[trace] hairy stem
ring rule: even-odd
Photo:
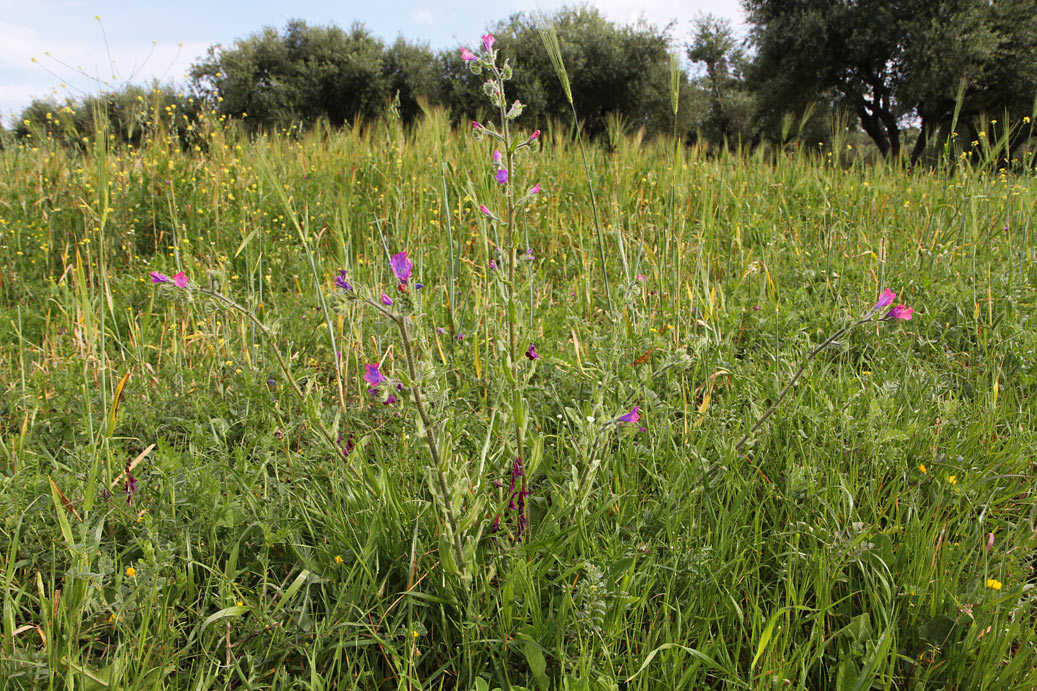
[[[804,359],[797,370],[769,408],[740,440],[736,446],[736,452],[740,452],[753,436],[774,412],[802,374],[809,363],[823,350],[831,344],[840,336],[852,328],[873,320],[870,314],[868,317],[842,327],[822,343],[813,349]]]
[[[273,354],[284,377],[301,404],[305,404],[305,394],[298,385],[291,373],[283,356],[274,344],[272,334],[265,325],[256,317],[254,313],[223,294],[205,288],[194,288],[195,292],[215,300],[225,306],[243,315],[261,332],[268,347]],[[341,450],[328,429],[318,415],[312,415],[312,420],[326,441],[338,454]],[[366,482],[356,469],[350,465],[348,468],[352,475],[373,495],[374,491]]]
[[[400,332],[404,348],[411,385],[409,389],[416,408],[424,426],[426,442],[429,448],[439,487],[443,508],[451,534],[455,559],[463,579],[465,567],[459,529],[452,505],[446,476],[444,472],[433,427],[424,405],[419,384],[413,349],[405,318],[389,314]]]
[[[515,238],[515,206],[514,191],[516,182],[513,169],[514,157],[510,130],[506,113],[506,104],[503,74],[494,67],[500,91],[499,109],[501,118],[506,167],[509,177],[505,189],[507,203],[506,232],[508,248],[507,314],[508,336],[508,345],[510,361],[510,377],[512,413],[515,429],[515,440],[518,458],[524,459],[524,443],[519,411],[521,404],[518,380],[519,357],[517,303],[515,297],[515,280],[517,257]],[[526,491],[526,478],[523,473],[520,492]]]

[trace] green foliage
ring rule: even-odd
[[[758,688],[1035,688],[1033,482],[1037,421],[1035,189],[1033,180],[961,160],[952,178],[884,165],[829,165],[826,154],[760,151],[749,156],[617,134],[610,151],[589,147],[618,317],[608,318],[588,193],[572,141],[547,136],[522,164],[545,188],[518,229],[534,250],[518,316],[541,358],[519,369],[530,380],[528,437],[544,444],[539,464],[530,473],[530,539],[520,544],[488,527],[506,505],[510,460],[485,445],[506,384],[492,375],[507,358],[490,261],[497,238],[474,202],[495,190],[487,163],[490,145],[451,133],[441,116],[408,127],[376,120],[363,129],[251,136],[206,111],[197,124],[209,146],[183,151],[155,132],[134,148],[90,135],[83,152],[33,137],[0,151],[0,600],[0,676],[7,688],[313,688],[605,689]],[[405,361],[389,325],[333,296],[332,277],[343,267],[358,284],[393,289],[376,219],[389,245],[411,250],[423,315],[410,323],[430,407],[453,446],[451,488],[479,540],[467,545],[478,567],[463,588],[439,559],[442,523],[430,497],[425,450],[414,418],[371,398],[359,374],[373,361],[395,377]],[[913,320],[881,331],[857,329],[818,356],[743,455],[731,446],[774,399],[800,357],[889,285],[917,309]],[[179,270],[242,301],[269,327],[306,399],[300,403],[247,319],[151,286],[147,272]],[[628,409],[638,402],[646,432],[630,428],[592,449],[601,423]],[[282,197],[292,200],[316,257],[317,286]],[[566,501],[593,458],[599,463],[584,506]],[[449,325],[447,276],[455,273],[458,339],[435,330]],[[313,416],[353,445],[348,456],[327,449]],[[331,346],[317,288],[326,294],[341,360]],[[127,500],[126,465],[155,443],[133,470],[137,491]]]
[[[243,118],[250,129],[307,127],[322,119],[337,126],[375,117],[384,112],[389,99],[399,92],[402,113],[412,118],[418,111],[418,98],[427,97],[432,56],[427,47],[410,45],[401,39],[388,50],[360,24],[354,24],[348,32],[336,26],[313,27],[300,20],[292,20],[280,34],[273,27],[236,41],[232,47],[212,46],[206,60],[192,67],[191,78],[196,88],[221,114]]]
[[[694,63],[702,63],[706,73],[692,83],[696,92],[707,95],[708,110],[699,122],[699,127],[708,142],[735,144],[739,142],[749,143],[754,136],[753,119],[755,105],[752,94],[747,88],[745,77],[748,59],[736,38],[730,22],[710,15],[705,15],[696,19],[692,43],[687,46],[687,57]]]
[[[63,104],[50,100],[34,100],[20,115],[12,134],[18,139],[51,139],[76,148],[84,149],[84,142],[102,130],[113,140],[138,146],[149,136],[170,137],[170,141],[185,147],[198,143],[197,135],[193,131],[200,115],[201,105],[194,97],[175,91],[172,87],[155,84],[148,89],[129,84],[120,89],[76,100],[68,98]]]
[[[519,99],[528,105],[526,116],[531,122],[567,121],[570,117],[570,105],[538,32],[538,22],[548,22],[554,27],[570,85],[573,104],[584,127],[592,136],[606,133],[609,115],[622,118],[627,126],[635,130],[643,128],[651,135],[672,132],[673,120],[667,87],[669,67],[669,32],[644,23],[623,26],[612,23],[593,7],[583,5],[564,9],[546,18],[520,12],[492,29],[503,52],[511,57],[516,70],[514,91]],[[690,130],[690,124],[685,119],[679,128],[683,134]]]
[[[903,122],[909,117],[919,117],[922,127],[910,157],[916,162],[925,152],[931,135],[939,129],[936,145],[942,148],[951,135],[957,112],[977,139],[980,118],[1017,121],[1031,112],[1037,91],[1037,68],[1032,58],[1037,42],[1037,15],[1030,0],[1007,0],[992,3],[981,0],[947,0],[939,3],[922,0],[843,2],[832,0],[746,0],[757,53],[751,81],[759,100],[761,118],[773,131],[784,112],[802,112],[811,101],[830,100],[851,111],[882,154],[898,158],[904,146]],[[1011,147],[1027,136],[1016,129]],[[958,87],[963,79],[967,87],[958,99]]]

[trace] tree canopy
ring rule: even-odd
[[[937,129],[947,132],[958,106],[965,122],[984,112],[996,117],[1004,111],[1020,115],[1030,112],[1037,89],[1037,13],[1032,0],[743,0],[752,29],[751,39],[757,51],[751,74],[751,86],[757,94],[761,121],[772,123],[784,113],[804,108],[809,101],[833,99],[856,115],[863,129],[884,155],[900,155],[905,119],[917,118],[922,128],[912,156],[917,159],[924,151],[929,133]],[[961,104],[957,98],[961,79],[966,85]]]
[[[849,112],[883,156],[896,157],[913,141],[912,160],[919,160],[961,129],[964,142],[981,138],[993,120],[1016,123],[1037,114],[1037,14],[1033,0],[743,0],[750,27],[748,36],[739,36],[730,23],[705,14],[696,20],[684,48],[689,67],[672,80],[673,26],[657,27],[647,23],[617,24],[589,5],[564,8],[547,17],[519,12],[489,28],[515,71],[510,93],[527,105],[524,117],[534,126],[571,122],[572,110],[592,137],[622,126],[644,129],[649,135],[672,132],[687,140],[700,136],[715,146],[783,139],[790,115],[801,120],[800,137],[809,136],[816,142],[844,127]],[[291,20],[283,29],[268,27],[225,46],[216,44],[192,69],[188,95],[175,97],[182,114],[195,118],[204,109],[241,122],[251,130],[309,126],[321,121],[336,127],[378,117],[390,107],[408,123],[428,105],[443,107],[456,123],[482,114],[482,78],[469,72],[460,58],[458,46],[438,50],[400,38],[388,45],[358,23],[346,29]],[[24,111],[16,135],[53,131],[73,143],[92,130],[95,113],[114,119],[114,133],[130,142],[149,121],[137,86],[70,105],[37,100]],[[571,89],[572,108],[540,34],[545,23],[553,26]],[[1032,138],[1032,129],[1011,128],[1009,145]],[[675,117],[670,105],[676,88],[681,106]]]

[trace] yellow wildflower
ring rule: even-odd
[[[136,572],[135,568],[131,566],[132,567],[128,567],[125,571],[125,575],[131,578],[135,578],[136,574]]]
[[[991,589],[998,590],[1002,589],[1002,584],[999,580],[995,579],[988,579],[986,582],[986,586]]]
[[[341,556],[342,555],[336,555],[334,560],[336,564],[341,564],[345,561],[344,560]]]

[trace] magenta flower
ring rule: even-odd
[[[126,474],[127,478],[125,484],[126,505],[131,504],[132,499],[137,490],[136,479],[127,469]]]
[[[463,61],[468,62],[473,61],[478,59],[476,55],[475,55],[465,47],[461,47],[461,56]]]
[[[385,381],[385,377],[380,371],[380,365],[377,363],[373,364],[365,364],[365,373],[362,378],[372,387],[377,387]]]
[[[495,177],[496,181],[501,184],[507,184],[509,178],[509,174],[507,168],[501,168],[496,172]]]
[[[898,305],[888,312],[885,318],[888,319],[893,319],[912,320],[913,308],[902,305]]]
[[[151,272],[150,275],[152,284],[167,283],[172,282],[172,280],[166,275],[159,272]]]
[[[341,269],[339,275],[335,277],[334,282],[336,286],[344,291],[349,292],[354,290],[352,285],[346,278],[346,269]]]
[[[494,37],[490,32],[482,36],[482,43],[484,48],[487,52],[491,51],[495,41]]]
[[[381,301],[383,305],[387,306],[391,306],[393,304],[393,300],[385,293],[382,293],[381,297]]]
[[[539,129],[534,131],[531,135],[528,140],[528,143],[532,143],[538,139],[541,133],[541,129],[540,131]]]
[[[881,294],[877,303],[873,306],[872,310],[876,310],[884,308],[892,304],[896,297],[894,292],[887,288]]]
[[[480,208],[479,206],[481,212],[488,216],[492,216],[492,212],[491,211],[488,207],[484,205],[480,205]]]
[[[536,348],[535,344],[531,344],[524,355],[530,360],[535,360],[539,358]]]
[[[392,256],[390,260],[390,264],[395,275],[401,286],[406,284],[410,277],[412,272],[413,266],[412,262],[408,259],[406,250]]]
[[[188,279],[185,273],[181,271],[176,274],[172,277],[174,285],[179,288],[187,288],[188,284]]]
[[[643,282],[647,279],[644,275],[640,273],[636,275],[636,280]]]
[[[473,130],[479,130],[483,129],[483,127],[480,123],[476,121],[472,121],[471,126]]]
[[[639,406],[635,405],[631,411],[619,417],[618,421],[622,423],[634,423],[639,421],[641,417],[639,413]]]
[[[539,183],[536,184],[536,185],[529,189],[528,194],[533,195],[537,195],[541,191],[541,187]]]
[[[492,154],[492,158],[494,162],[500,162],[502,158],[502,154],[499,150],[495,149]]]

